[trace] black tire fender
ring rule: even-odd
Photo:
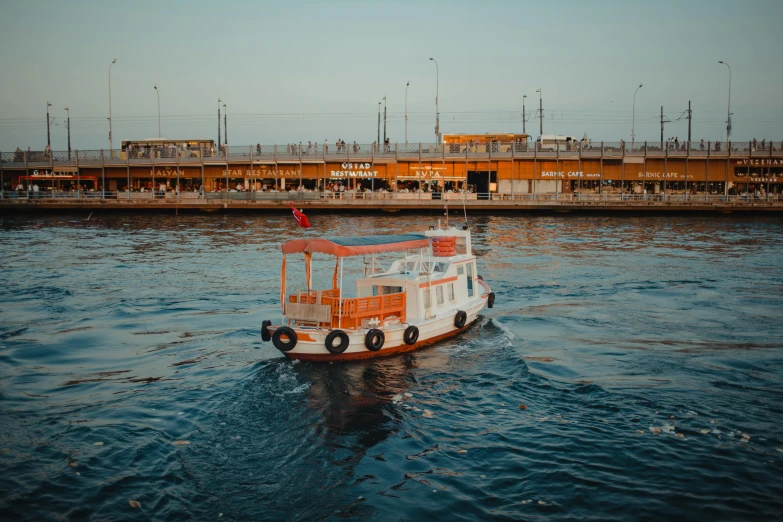
[[[417,341],[419,337],[419,330],[415,325],[411,325],[407,327],[404,333],[404,342],[408,345],[414,345]]]
[[[261,336],[263,341],[268,343],[271,339],[271,335],[269,332],[268,327],[272,324],[270,320],[264,320],[263,322],[262,320],[261,331]]]
[[[385,335],[383,331],[379,329],[370,329],[365,336],[365,345],[368,350],[372,351],[376,351],[380,350],[383,346],[385,341]]]
[[[493,308],[495,300],[495,294],[494,292],[490,292],[489,296],[488,294],[487,304],[488,308]]]
[[[345,352],[349,345],[349,337],[343,330],[332,330],[327,336],[324,343],[326,348],[331,354],[336,355]],[[334,343],[335,339],[339,339],[339,342],[336,346]]]
[[[465,324],[467,320],[467,313],[464,311],[459,310],[455,316],[454,321],[454,326],[457,328],[462,328]]]
[[[298,339],[295,331],[291,328],[287,326],[277,327],[271,337],[273,345],[279,350],[283,352],[288,352],[296,346]],[[283,336],[287,337],[287,340],[283,339]]]

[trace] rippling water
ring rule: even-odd
[[[382,520],[440,519],[611,520],[763,520],[783,517],[783,322],[783,222],[774,218],[519,216],[470,218],[481,272],[497,294],[497,305],[463,336],[410,355],[363,363],[324,365],[289,362],[259,337],[260,320],[278,318],[279,242],[299,234],[290,215],[120,216],[0,217],[3,283],[0,292],[0,510],[4,519],[188,520],[329,519]],[[317,234],[419,231],[437,218],[411,216],[313,216]]]

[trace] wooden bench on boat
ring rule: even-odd
[[[363,320],[378,319],[379,323],[395,319],[401,322],[405,322],[406,316],[406,292],[376,296],[352,298],[343,298],[340,304],[339,289],[332,290],[301,292],[289,296],[286,315],[290,320],[296,320],[298,324],[332,328],[355,329],[361,328]]]

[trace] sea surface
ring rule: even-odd
[[[280,242],[303,235],[290,214],[260,215],[86,214],[0,217],[0,519],[5,520],[619,520],[779,520],[783,519],[783,222],[780,218],[716,216],[468,216],[480,273],[497,294],[497,300],[464,335],[412,354],[359,363],[322,365],[289,361],[260,337],[261,320],[279,321]],[[312,236],[418,232],[444,216],[310,214]],[[316,257],[315,279],[326,289],[331,280],[332,261]],[[289,290],[296,288],[301,258],[288,257]],[[362,270],[359,258],[347,276]]]

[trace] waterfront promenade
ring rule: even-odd
[[[157,195],[154,199],[149,192],[141,199],[141,194],[111,193],[104,198],[101,193],[64,194],[37,198],[13,194],[0,200],[0,211],[20,212],[86,210],[151,211],[289,211],[289,202],[293,202],[297,207],[325,212],[409,212],[442,210],[481,212],[603,212],[632,211],[650,213],[674,212],[757,213],[783,213],[783,199],[774,194],[759,198],[753,196],[709,196],[701,198],[683,195],[663,196],[615,195],[584,195],[562,194],[555,195],[449,194],[447,199],[433,199],[432,194],[424,193],[320,193],[291,191],[280,193],[209,193],[201,197],[194,193]],[[492,199],[478,199],[481,195]]]

